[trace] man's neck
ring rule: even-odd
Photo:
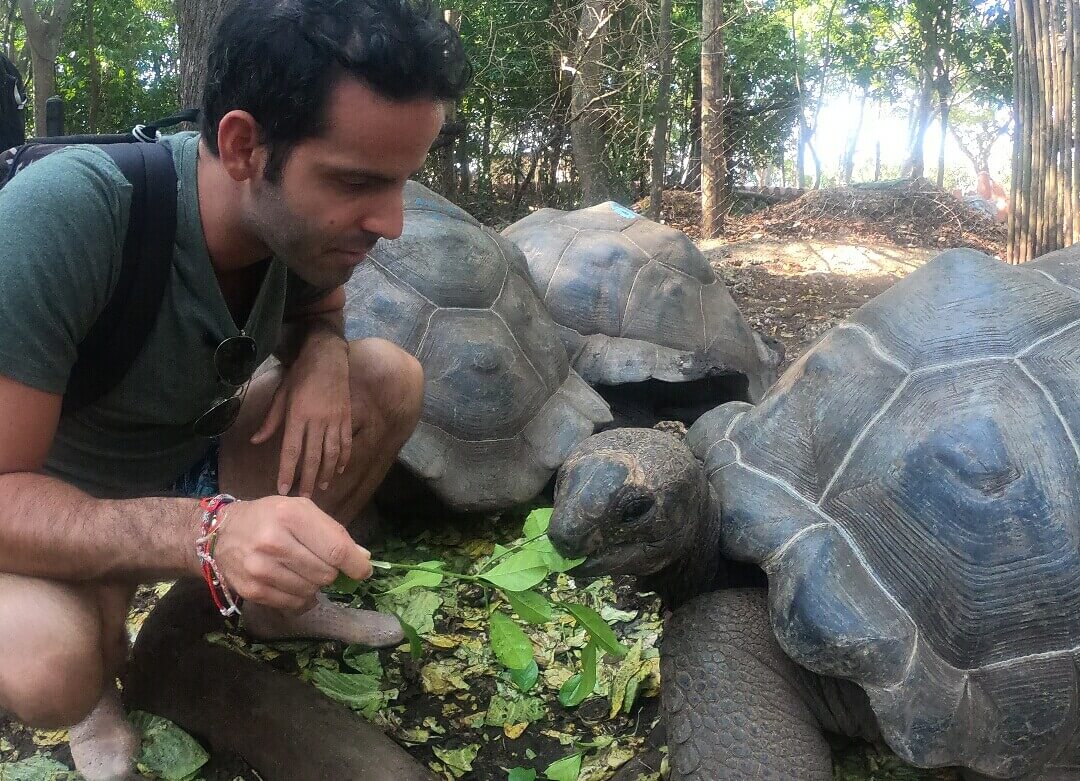
[[[237,183],[228,175],[218,160],[200,139],[197,170],[199,207],[204,237],[215,274],[221,279],[235,274],[267,258],[270,253],[267,247],[252,234],[242,219]]]

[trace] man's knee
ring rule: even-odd
[[[5,662],[0,687],[4,704],[21,722],[37,728],[56,729],[78,723],[88,714],[100,698],[106,682],[102,657],[99,648],[79,646],[72,642],[58,639],[53,643],[21,658]]]
[[[389,428],[411,432],[419,418],[423,402],[424,375],[422,366],[416,358],[393,343],[386,340],[373,338],[350,342],[350,369],[353,380],[367,390],[365,396],[374,401]]]
[[[108,673],[104,668],[102,611],[93,588],[77,589],[71,585],[47,580],[0,574],[0,625],[9,629],[0,636],[0,707],[13,712],[20,720],[38,727],[60,727],[78,722],[89,712],[100,697]]]

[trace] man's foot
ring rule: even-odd
[[[289,615],[268,607],[248,602],[243,606],[243,627],[253,637],[265,640],[303,638],[312,638],[336,640],[349,644],[360,644],[377,648],[397,645],[404,641],[404,635],[400,623],[395,616],[378,612],[351,608],[333,603],[323,594],[319,594],[315,606],[306,612],[298,615]]]
[[[69,729],[69,742],[76,769],[89,781],[136,781],[140,778],[134,769],[134,763],[140,744],[140,736],[126,718],[115,684],[110,682],[98,703],[88,716]]]

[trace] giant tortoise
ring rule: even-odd
[[[663,706],[675,778],[715,781],[764,778],[809,781],[831,779],[827,730],[865,737],[880,735],[901,758],[922,767],[960,766],[978,778],[1080,779],[1080,253],[1066,251],[1023,266],[1008,266],[972,250],[947,251],[858,310],[788,369],[760,404],[727,403],[701,417],[683,441],[657,431],[622,429],[593,436],[570,456],[560,472],[549,534],[564,556],[588,556],[583,572],[640,574],[676,608],[662,646]],[[744,587],[750,579],[732,567],[753,564],[767,573],[768,587]]]
[[[672,417],[690,424],[699,414],[727,400],[757,401],[772,382],[782,357],[778,342],[767,343],[749,328],[733,299],[703,255],[684,233],[650,220],[618,204],[609,202],[570,213],[545,207],[508,227],[503,234],[522,247],[534,280],[557,324],[575,370],[611,402],[621,421],[644,423]]]
[[[399,239],[379,242],[346,286],[346,334],[348,338],[381,337],[393,341],[417,357],[425,370],[425,394],[420,423],[401,451],[399,460],[446,504],[460,511],[498,511],[529,500],[540,492],[573,447],[611,419],[606,402],[571,369],[553,323],[535,291],[520,249],[454,205],[416,182],[408,182],[405,191],[405,226]]]

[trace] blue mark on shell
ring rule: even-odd
[[[617,203],[612,202],[610,207],[612,211],[618,215],[627,219],[637,219],[639,215],[628,208]]]

